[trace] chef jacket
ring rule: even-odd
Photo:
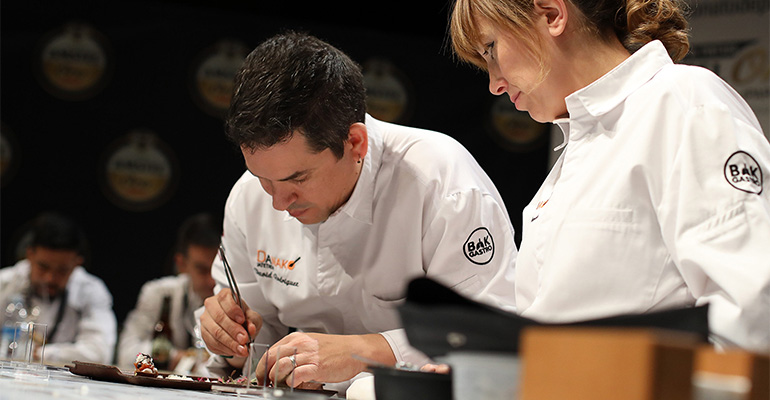
[[[24,259],[12,266],[0,270],[0,304],[7,305],[15,296],[20,295],[30,302],[24,305],[29,310],[37,306],[40,310],[36,323],[47,324],[47,333],[44,357],[46,362],[71,362],[75,360],[103,363],[111,363],[117,334],[117,322],[112,307],[112,296],[102,280],[90,274],[81,266],[76,267],[71,274],[66,286],[66,301],[62,310],[61,304],[63,296],[47,301],[29,295],[29,281],[30,265],[28,260]],[[0,313],[0,320],[5,318],[4,313]]]
[[[337,334],[381,333],[390,345],[397,360],[419,364],[429,361],[423,354],[409,346],[394,307],[404,302],[406,285],[413,278],[428,276],[470,297],[501,308],[513,310],[513,267],[517,253],[513,228],[503,201],[490,179],[467,150],[451,137],[440,133],[381,122],[367,116],[368,149],[358,181],[348,201],[321,224],[304,225],[286,213],[273,209],[271,198],[262,188],[258,179],[247,172],[234,185],[225,205],[223,245],[245,303],[262,315],[263,325],[255,342],[271,344],[286,335],[290,327],[306,332]],[[227,287],[221,259],[216,257],[211,273],[219,287]]]
[[[602,78],[565,98],[570,118],[555,121],[565,134],[564,149],[545,181],[523,213],[523,235],[516,270],[516,304],[522,315],[545,321],[568,322],[628,313],[643,313],[662,309],[694,306],[709,303],[709,322],[714,342],[722,346],[734,345],[766,353],[770,348],[770,204],[763,177],[770,164],[770,146],[750,108],[736,92],[712,72],[699,67],[673,64],[661,42],[650,42]]]
[[[203,305],[203,301],[190,286],[190,280],[187,274],[182,273],[178,275],[162,277],[145,283],[142,287],[135,307],[128,315],[124,323],[120,337],[117,352],[117,362],[120,367],[127,368],[132,368],[138,353],[150,354],[152,350],[152,340],[155,332],[154,327],[160,319],[164,297],[169,296],[171,300],[171,306],[169,316],[169,321],[172,335],[171,340],[176,350],[186,350],[192,347],[197,339],[194,332],[196,322],[193,313]]]

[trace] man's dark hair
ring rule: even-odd
[[[290,140],[294,132],[298,131],[305,135],[311,151],[319,152],[329,148],[338,159],[342,157],[350,126],[354,123],[364,121],[366,111],[365,90],[360,66],[337,48],[313,36],[294,32],[287,32],[267,39],[249,54],[235,78],[235,88],[225,123],[227,138],[238,146],[252,150],[265,149]]]
[[[206,213],[201,213],[190,216],[186,219],[179,228],[176,246],[177,251],[185,254],[189,247],[193,245],[210,248],[217,248],[221,240],[221,224],[213,215]]]
[[[72,219],[59,213],[51,212],[46,212],[41,214],[33,220],[29,233],[29,238],[28,247],[41,247],[54,250],[67,250],[74,251],[81,255],[84,253],[86,245],[86,238],[84,233],[78,224]]]

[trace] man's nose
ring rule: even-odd
[[[274,208],[279,211],[284,211],[297,200],[298,196],[295,191],[294,186],[286,182],[276,182],[260,178],[260,183],[265,191],[267,193],[271,196]]]
[[[205,283],[206,287],[212,289],[215,287],[216,283],[216,282],[210,274],[205,276]]]
[[[267,192],[272,196],[273,206],[277,211],[283,211],[287,210],[289,206],[295,202],[297,198],[295,191],[288,185],[280,183],[276,183],[271,185],[271,191]]]
[[[54,281],[54,272],[51,270],[47,270],[42,272],[41,276],[41,280],[47,284],[49,284]]]

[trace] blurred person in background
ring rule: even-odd
[[[10,267],[0,270],[0,304],[5,305],[5,312],[0,313],[4,329],[18,321],[46,324],[46,345],[44,349],[44,359],[46,363],[66,363],[78,360],[99,363],[111,363],[117,334],[117,326],[111,294],[102,280],[86,271],[83,266],[86,236],[76,222],[69,217],[56,213],[48,212],[40,215],[33,221],[30,231],[25,237],[25,258]],[[42,350],[39,346],[34,352],[35,359],[40,359]],[[7,343],[4,337],[3,344]]]
[[[168,318],[170,337],[172,348],[168,363],[164,369],[187,373],[198,370],[197,374],[203,374],[199,368],[205,360],[200,357],[206,353],[199,344],[200,335],[195,333],[196,322],[193,314],[196,309],[202,306],[205,298],[212,296],[215,283],[211,275],[211,267],[221,239],[221,221],[207,213],[200,213],[187,217],[178,230],[175,248],[174,261],[178,275],[159,278],[145,283],[141,289],[135,308],[128,314],[121,332],[117,354],[117,364],[123,368],[132,368],[138,353],[153,354],[153,341],[157,336],[164,298],[169,298],[170,308]]]

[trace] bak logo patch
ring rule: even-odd
[[[489,263],[492,259],[494,254],[494,242],[492,236],[487,228],[481,227],[474,230],[463,245],[463,251],[468,260],[475,264],[482,265]]]
[[[750,193],[760,194],[763,189],[763,177],[761,169],[756,160],[750,155],[743,151],[737,151],[730,156],[725,164],[724,171],[725,177],[730,185],[742,191]]]

